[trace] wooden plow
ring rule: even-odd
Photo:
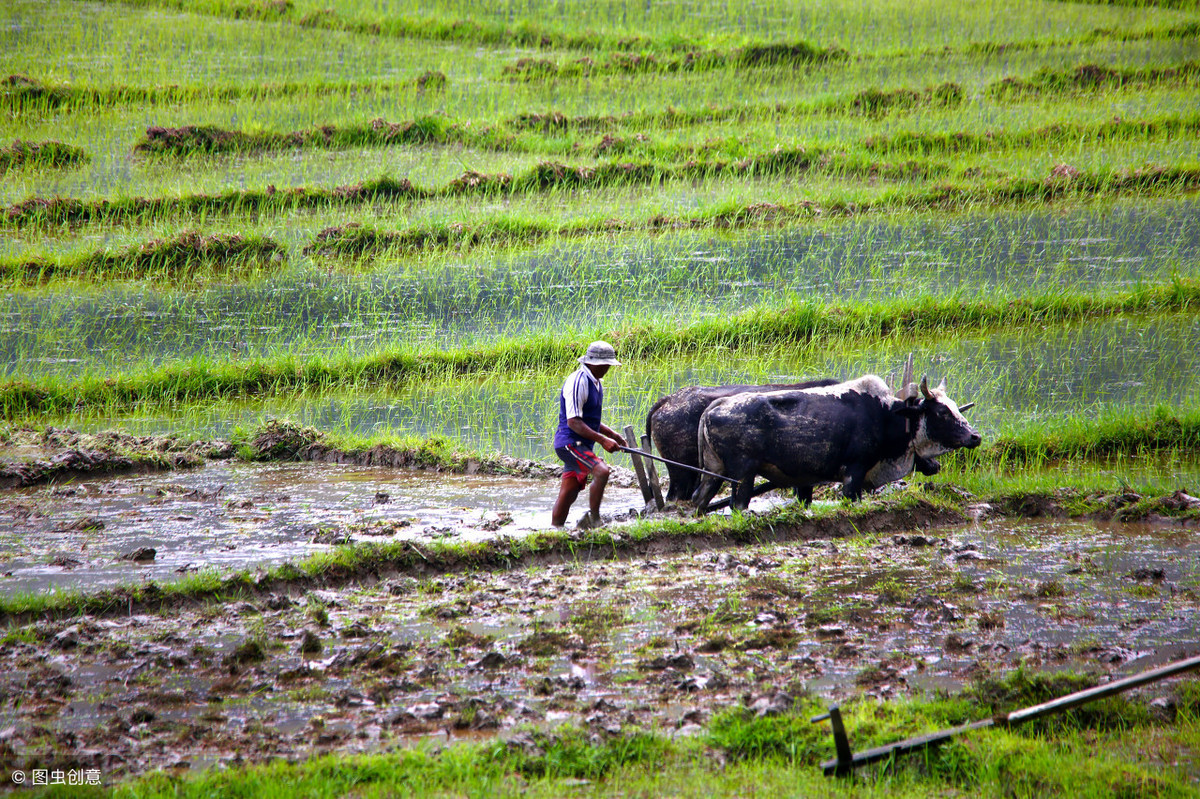
[[[844,776],[852,773],[856,768],[937,745],[965,732],[992,727],[1012,727],[1045,716],[1064,711],[1095,700],[1115,695],[1135,687],[1159,681],[1172,676],[1200,668],[1200,655],[1109,683],[1063,696],[1053,700],[998,716],[855,753],[851,749],[848,738],[838,706],[831,706],[828,712],[812,719],[813,723],[830,720],[835,744],[836,757],[821,764],[825,776]]]

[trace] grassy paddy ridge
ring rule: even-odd
[[[3,222],[18,228],[105,223],[137,223],[180,216],[282,213],[304,209],[329,209],[398,200],[508,196],[660,184],[675,181],[708,181],[727,176],[751,179],[826,174],[840,178],[901,179],[946,176],[958,180],[931,186],[917,184],[864,201],[821,195],[789,207],[761,203],[734,210],[718,209],[687,217],[657,216],[649,220],[624,222],[580,220],[553,228],[541,221],[497,218],[468,230],[433,229],[390,235],[367,230],[341,231],[350,241],[340,246],[329,243],[332,235],[323,236],[312,249],[358,253],[388,243],[419,252],[426,244],[435,246],[499,240],[508,245],[529,245],[553,232],[564,236],[677,227],[722,227],[766,217],[767,222],[782,218],[805,219],[824,212],[842,214],[902,210],[950,210],[1063,201],[1068,199],[1143,196],[1172,196],[1200,188],[1200,166],[1150,166],[1092,174],[1064,164],[1042,179],[1000,177],[983,183],[966,180],[947,163],[927,160],[890,164],[809,149],[779,151],[735,162],[715,160],[675,167],[649,163],[617,162],[588,167],[544,161],[519,176],[467,172],[440,188],[415,187],[408,179],[386,176],[336,188],[240,190],[214,195],[88,201],[70,198],[32,198],[3,210]],[[869,143],[871,148],[885,153],[969,150],[979,147],[967,137],[904,136]]]
[[[704,349],[752,349],[776,342],[841,342],[955,334],[991,328],[1043,325],[1126,314],[1193,312],[1200,301],[1200,283],[1179,279],[1171,284],[1111,293],[997,297],[967,301],[957,298],[922,297],[910,300],[839,305],[805,303],[783,308],[753,309],[738,317],[704,320],[683,328],[647,326],[607,333],[625,358],[666,360]],[[371,385],[440,378],[498,374],[545,369],[569,362],[594,334],[589,332],[576,338],[547,334],[454,350],[400,349],[338,359],[286,357],[234,363],[194,360],[182,365],[119,377],[92,378],[77,382],[50,378],[38,382],[14,380],[0,387],[0,418],[11,420],[91,406],[116,409],[148,402],[191,401],[234,395],[266,394],[320,387]]]

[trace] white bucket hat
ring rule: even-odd
[[[592,342],[588,347],[586,354],[577,360],[582,364],[615,366],[621,364],[616,358],[614,349],[612,345],[602,340]]]

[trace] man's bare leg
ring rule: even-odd
[[[581,492],[582,486],[572,474],[564,474],[561,480],[559,493],[552,510],[552,524],[557,527],[564,526],[571,506]]]
[[[591,472],[593,480],[589,495],[590,510],[594,522],[598,522],[600,518],[600,507],[611,470],[607,464],[600,461]]]

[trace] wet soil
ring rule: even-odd
[[[570,562],[521,570],[364,580],[341,588],[264,595],[240,602],[11,625],[0,647],[0,768],[99,767],[107,777],[283,757],[296,760],[322,751],[382,751],[423,741],[450,742],[572,722],[602,737],[637,727],[684,736],[700,731],[713,713],[737,705],[768,713],[785,696],[885,698],[960,688],[972,679],[1016,668],[1079,670],[1099,675],[1135,671],[1200,651],[1200,538],[1182,526],[988,520],[973,524],[888,535],[637,556],[601,562]]]
[[[465,475],[330,463],[250,463],[229,459],[174,472],[95,478],[0,492],[0,595],[55,589],[91,590],[150,579],[165,583],[205,568],[229,570],[269,567],[342,544],[369,541],[466,541],[505,535],[520,535],[549,527],[549,511],[557,492],[557,481],[479,474]],[[606,493],[605,513],[629,513],[642,507],[641,493],[629,487],[632,478],[622,470]],[[570,522],[587,510],[584,500],[577,501]]]
[[[798,696],[877,699],[959,690],[971,681],[1022,667],[1108,674],[1134,671],[1200,652],[1200,541],[1192,496],[1082,498],[1067,491],[983,504],[943,485],[915,502],[877,500],[865,512],[820,514],[742,535],[699,530],[632,541],[619,525],[638,516],[642,501],[623,469],[606,497],[610,536],[601,553],[576,533],[540,556],[434,563],[432,542],[514,542],[543,533],[557,484],[533,464],[464,462],[417,469],[431,453],[379,448],[356,453],[339,450],[301,428],[276,425],[261,429],[242,452],[304,461],[254,463],[159,439],[84,437],[68,431],[12,432],[3,446],[10,465],[36,463],[47,446],[69,452],[100,450],[187,453],[201,465],[173,471],[98,476],[0,491],[0,594],[78,589],[168,581],[202,568],[259,568],[345,543],[406,539],[417,554],[406,567],[356,570],[331,580],[267,579],[214,599],[109,603],[86,614],[8,615],[0,646],[0,784],[15,768],[99,768],[107,778],[333,752],[371,751],[492,736],[518,740],[524,730],[573,724],[601,737],[641,728],[685,736],[701,731],[713,714],[734,706],[772,714]],[[938,493],[950,495],[975,521],[948,525],[960,512],[938,504]],[[1099,518],[1149,519],[1152,523],[1070,520],[1085,511]],[[785,500],[768,496],[755,501],[751,517]],[[482,473],[500,467],[524,471],[520,476]]]

